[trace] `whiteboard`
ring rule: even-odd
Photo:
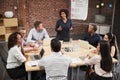
[[[71,0],[71,19],[73,19],[86,20],[87,19],[88,11],[88,0]]]

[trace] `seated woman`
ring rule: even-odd
[[[94,65],[94,72],[91,73],[88,78],[90,78],[87,80],[112,80],[112,75],[113,77],[112,70],[112,58],[110,54],[110,46],[108,42],[106,41],[100,41],[100,44],[99,42],[97,47],[99,54],[94,56],[90,58],[85,59],[85,64],[90,65]]]
[[[111,33],[107,33],[107,35],[106,33],[103,39],[108,42],[110,43],[110,50],[111,56],[115,58],[116,59],[118,59],[119,50],[117,44],[117,40],[115,35]]]
[[[6,67],[9,75],[12,79],[16,79],[20,78],[28,76],[27,75],[27,71],[26,73],[24,62],[26,61],[26,57],[24,56],[24,52],[22,48],[22,36],[19,32],[15,32],[11,34],[8,39],[8,50],[9,48],[8,54],[7,63]]]

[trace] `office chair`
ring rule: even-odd
[[[51,76],[46,79],[47,80],[68,80],[67,77],[68,76]]]
[[[119,76],[119,72],[120,64],[119,62],[114,64],[113,65],[113,71],[112,69],[113,76],[113,80],[118,80]]]
[[[2,66],[3,72],[1,80],[5,80],[6,75],[7,77],[6,69],[7,59],[8,51],[7,46],[7,42],[3,41],[1,41],[0,44],[0,55],[2,63]]]
[[[8,76],[6,68],[7,61],[8,51],[7,45],[7,42],[3,41],[1,41],[0,44],[0,56],[2,63],[2,68],[3,66],[2,70],[3,68],[3,73],[1,79],[0,80],[5,80],[7,76],[10,80],[9,74]],[[26,80],[22,78],[20,79],[11,79],[14,80]]]

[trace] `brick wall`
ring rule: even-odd
[[[42,21],[44,25],[44,26],[47,30],[48,32],[51,36],[55,36],[56,34],[55,30],[54,30],[56,22],[59,18],[59,16],[58,11],[63,8],[69,9],[70,7],[70,0],[26,0],[26,16],[27,24],[26,22],[27,27],[26,25],[28,31],[32,28],[35,21],[38,20]],[[73,22],[73,28],[74,28],[73,32],[70,33],[73,34],[79,34],[79,35],[83,34],[88,30],[86,30],[89,23],[93,23],[94,22],[94,18],[95,14],[99,13],[98,12],[98,9],[96,9],[96,5],[98,2],[98,0],[89,0],[89,7],[87,20],[84,21],[80,20],[72,20]],[[14,13],[14,17],[17,17],[19,21],[19,26],[22,26],[23,25],[22,18],[23,18],[20,9],[21,11],[22,4],[21,6],[21,1],[23,0],[0,0],[0,13],[4,13],[4,11],[8,10],[12,10]],[[107,5],[104,6],[106,7],[102,8],[102,14],[105,15],[110,15],[111,17],[112,13],[112,9],[108,8]],[[113,0],[104,0],[105,4],[109,4],[108,3]],[[14,6],[18,7],[17,8],[15,11]]]
[[[38,20],[42,21],[45,28],[46,28],[50,35],[54,36],[56,34],[54,29],[56,22],[59,18],[59,16],[58,11],[62,8],[66,8],[66,10],[69,6],[68,5],[68,1],[66,0],[56,0],[58,1],[54,0],[40,0],[32,1],[34,0],[31,0],[27,1],[28,6],[27,4],[28,11],[27,16],[27,22],[30,22],[28,26],[31,27],[33,27],[34,22],[37,20]]]

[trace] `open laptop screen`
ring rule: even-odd
[[[45,52],[46,51],[42,48],[40,52],[41,58],[44,54]]]
[[[34,55],[30,56],[31,58],[31,60],[37,60],[41,59],[45,52],[43,48],[42,48],[39,54],[38,55]]]

